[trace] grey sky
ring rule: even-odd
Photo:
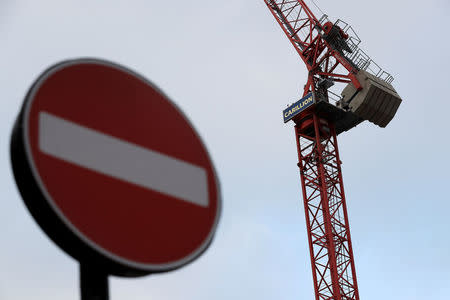
[[[292,124],[283,125],[281,111],[300,96],[300,90],[306,79],[306,69],[262,0],[194,1],[84,1],[19,0],[0,2],[0,84],[3,104],[0,109],[0,178],[3,200],[0,218],[2,245],[0,252],[0,300],[79,299],[77,263],[56,247],[35,224],[22,202],[12,179],[9,158],[9,138],[12,125],[27,90],[35,78],[48,66],[63,59],[88,56],[108,59],[125,65],[153,81],[185,111],[207,144],[221,179],[224,203],[223,212],[216,237],[210,249],[196,262],[175,272],[136,279],[111,278],[111,299],[198,299],[232,299],[289,300],[314,298]],[[450,105],[448,100],[449,62],[445,55],[450,51],[446,30],[450,16],[450,6],[447,0],[428,1],[424,4],[407,0],[347,1],[315,0],[332,19],[341,18],[352,24],[363,41],[362,47],[382,66],[395,76],[394,86],[404,99],[396,117],[385,130],[367,123],[339,136],[340,148],[360,293],[362,299],[423,299],[446,300],[450,292],[449,196],[447,191],[449,162],[446,156],[449,150],[448,115]]]

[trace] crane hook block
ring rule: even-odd
[[[381,79],[363,70],[359,70],[356,76],[358,80],[362,85],[362,89],[358,90],[350,83],[342,90],[342,100],[336,104],[342,108],[347,108],[357,116],[365,120],[367,120],[383,128],[393,119],[402,100],[395,90],[392,85]]]

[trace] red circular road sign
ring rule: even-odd
[[[215,170],[205,146],[185,115],[153,84],[126,68],[105,61],[90,59],[80,59],[60,63],[45,71],[30,89],[14,128],[11,143],[11,154],[16,181],[27,206],[44,231],[61,247],[80,261],[92,261],[103,265],[112,273],[123,275],[136,275],[169,270],[180,267],[198,257],[210,244],[217,224],[221,206],[219,186]]]

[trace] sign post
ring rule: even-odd
[[[95,268],[88,264],[84,264],[80,263],[80,282],[81,296],[81,300],[109,300],[109,294],[108,275],[100,270],[102,269]]]
[[[17,185],[27,207],[40,226],[56,244],[80,262],[83,299],[108,299],[107,274],[122,276],[139,276],[151,273],[169,271],[183,266],[200,256],[211,243],[217,224],[221,207],[220,191],[215,169],[204,144],[190,122],[178,107],[152,83],[130,70],[106,61],[94,59],[79,59],[60,63],[48,69],[36,80],[27,95],[14,127],[11,139],[11,155],[13,170]]]

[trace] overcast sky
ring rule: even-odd
[[[12,125],[27,90],[38,75],[48,66],[65,59],[88,56],[106,59],[125,65],[153,81],[183,109],[203,138],[212,156],[222,184],[223,212],[214,242],[201,258],[178,271],[135,279],[111,278],[110,283],[111,299],[199,300],[224,299],[294,300],[314,298],[293,127],[291,123],[283,124],[281,111],[300,96],[306,77],[305,67],[262,0],[159,1],[1,0],[0,5],[0,91],[3,104],[0,109],[0,180],[2,195],[0,214],[0,300],[79,299],[77,263],[52,243],[35,223],[23,204],[13,180],[9,158],[9,141]],[[363,41],[362,47],[382,66],[395,76],[394,86],[404,100],[394,120],[384,130],[368,122],[339,136],[340,150],[357,274],[361,299],[370,300],[426,299],[447,300],[450,293],[450,206],[448,189],[450,163],[447,157],[450,148],[448,123],[450,107],[448,94],[450,45],[447,32],[450,9],[449,0],[409,1],[320,0],[315,2],[333,19],[341,18],[353,25]]]

